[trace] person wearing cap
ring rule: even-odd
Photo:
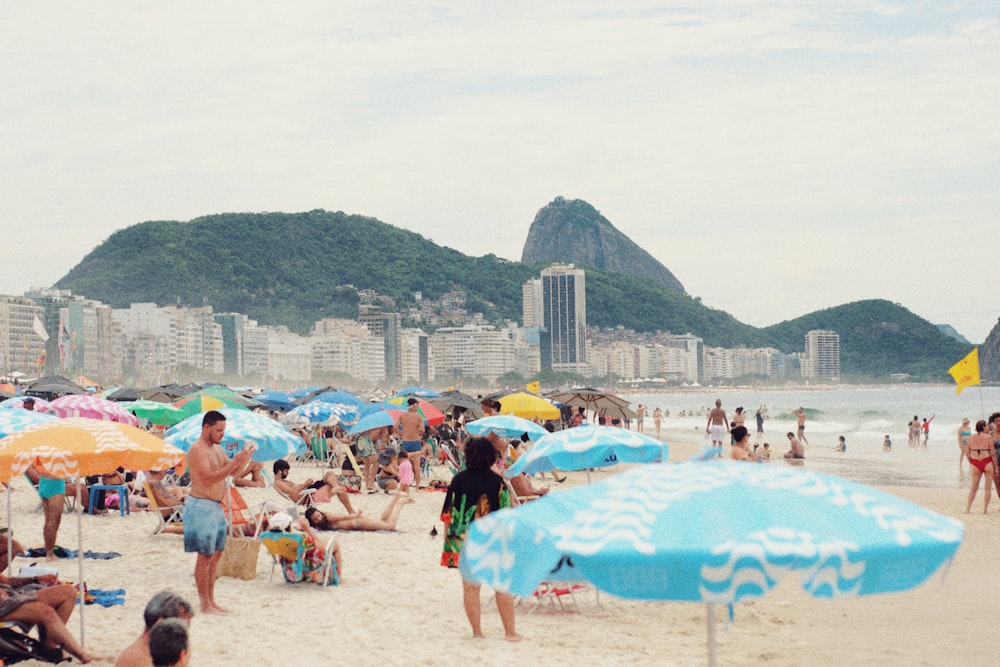
[[[423,436],[425,424],[423,416],[418,411],[418,402],[416,398],[410,397],[407,401],[407,411],[400,416],[399,421],[402,439],[401,449],[411,455],[416,454],[414,464],[414,483],[419,489],[421,474],[419,458],[423,451]]]
[[[378,455],[377,460],[380,467],[376,481],[378,487],[383,490],[386,494],[399,488],[399,477],[398,452],[390,446],[386,446]]]
[[[29,411],[34,411],[35,403],[34,399],[30,397],[25,397],[22,402],[22,408]]]
[[[958,446],[960,450],[959,467],[959,488],[964,484],[965,474],[963,470],[963,462],[967,457],[968,441],[972,434],[970,418],[965,417],[962,422],[957,431],[957,436]]]

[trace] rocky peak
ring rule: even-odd
[[[538,211],[531,226],[523,249],[521,261],[527,263],[567,262],[586,267],[590,266],[609,272],[651,278],[666,286],[684,292],[683,286],[670,270],[617,229],[592,206],[583,200],[568,200],[558,197]]]

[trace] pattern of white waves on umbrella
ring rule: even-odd
[[[798,576],[804,589],[815,597],[830,598],[858,595],[866,563],[857,559],[859,550],[856,544],[843,540],[818,540],[810,533],[782,527],[773,527],[750,535],[743,542],[737,543],[733,541],[722,543],[714,550],[715,558],[701,568],[700,598],[707,602],[724,603],[735,602],[745,598],[762,596],[788,574],[794,573]]]

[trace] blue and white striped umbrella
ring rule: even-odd
[[[650,463],[666,461],[668,454],[668,447],[666,443],[638,432],[611,426],[583,425],[547,434],[538,439],[516,462],[506,473],[510,478],[522,472],[530,474],[558,469],[563,470],[580,470],[614,465],[618,463]]]
[[[335,424],[341,422],[352,422],[358,419],[358,410],[351,405],[330,403],[323,401],[315,401],[297,407],[286,413],[290,418],[299,417],[305,418],[308,422],[316,424]]]
[[[302,438],[290,432],[282,425],[270,418],[248,410],[229,408],[219,410],[226,418],[226,429],[221,445],[229,458],[251,442],[258,447],[252,458],[256,461],[270,461],[290,455],[303,453],[307,445]],[[166,441],[187,452],[191,446],[201,435],[203,414],[198,414],[184,420],[166,432]]]
[[[59,420],[59,416],[20,409],[11,409],[7,410],[0,410],[0,439],[17,432],[29,426]]]
[[[589,581],[599,589],[624,598],[707,602],[726,603],[761,596],[789,575],[797,575],[804,589],[814,597],[827,598],[904,591],[919,585],[952,559],[963,538],[963,523],[865,485],[788,466],[719,461],[642,466],[595,484],[550,493],[520,508],[496,511],[471,523],[460,559],[463,577],[515,595],[530,596],[542,580]]]
[[[806,590],[818,597],[835,597],[907,590],[919,584],[953,556],[963,537],[962,523],[863,484],[791,467],[721,460],[640,467],[601,482],[551,494],[514,511],[497,512],[473,523],[462,560],[470,553],[469,570],[481,582],[519,594],[531,594],[538,582],[547,577],[564,556],[570,556],[575,570],[603,590],[626,598],[696,600],[725,603],[762,595],[787,574],[798,573]],[[488,549],[505,549],[514,557],[490,575],[498,560],[481,570],[476,564]]]
[[[469,422],[464,426],[471,435],[485,436],[492,432],[502,437],[509,438],[517,438],[526,432],[531,440],[536,440],[549,433],[544,427],[529,420],[512,415],[493,415]]]

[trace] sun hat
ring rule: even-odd
[[[378,454],[377,461],[379,465],[387,465],[397,456],[397,452],[394,448],[387,446]]]
[[[271,530],[286,531],[291,525],[292,521],[292,517],[288,514],[284,512],[279,512],[271,515],[268,519],[268,525]]]

